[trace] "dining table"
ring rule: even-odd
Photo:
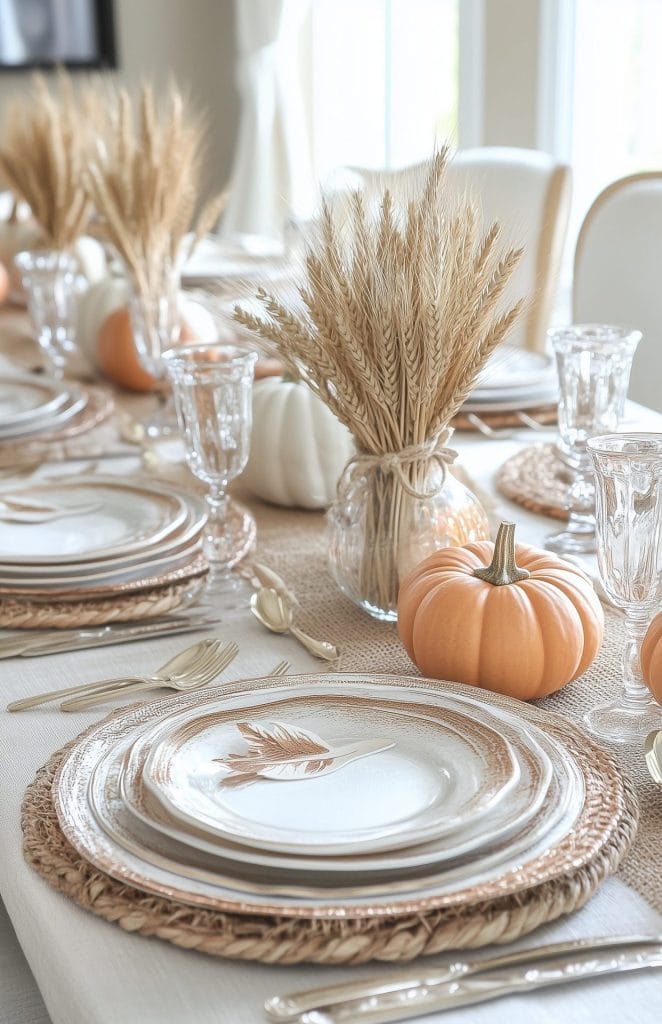
[[[351,979],[388,974],[395,966],[382,962],[351,966],[265,964],[215,957],[133,933],[131,919],[112,924],[85,910],[47,884],[25,861],[22,850],[21,805],[26,788],[49,757],[122,702],[65,715],[52,703],[20,714],[7,714],[3,706],[20,697],[111,676],[149,672],[198,636],[190,637],[173,636],[33,658],[14,658],[0,662],[0,749],[2,753],[0,792],[0,1024],[243,1024],[264,1021],[263,1002],[272,995]],[[416,672],[403,650],[394,660],[395,625],[371,620],[340,594],[315,605],[315,595],[324,574],[324,514],[271,507],[242,492],[240,480],[237,491],[257,518],[259,558],[282,573],[299,597],[301,625],[341,647],[339,671]],[[615,876],[607,878],[583,908],[542,926],[507,948],[523,948],[568,938],[629,934],[662,935],[662,789],[646,777],[643,749],[622,747],[612,749],[621,769],[633,777],[643,814],[633,849]],[[495,1003],[419,1018],[425,1022],[520,1022],[644,1022],[659,1020],[662,991],[662,972],[641,971],[502,999]],[[524,427],[490,439],[475,432],[457,431],[452,442],[463,472],[488,506],[491,518],[515,521],[519,542],[542,547],[555,522],[502,497],[495,489],[494,476],[504,461],[528,445],[553,438],[553,431],[540,434]],[[281,658],[289,660],[292,673],[325,670],[293,637],[268,633],[249,611],[247,598],[219,611],[219,622],[198,634],[236,642],[240,654],[215,684],[267,675]],[[607,637],[596,669],[540,704],[578,721],[593,702],[620,689],[620,639],[617,610],[609,610]],[[36,469],[34,481],[89,469],[97,454],[104,473],[126,477],[145,470],[144,449],[120,442],[121,456],[103,461],[93,448],[76,460],[62,452]],[[0,314],[0,354],[26,367],[38,362],[37,349],[26,334],[25,313],[14,310]],[[629,402],[623,428],[662,431],[662,415]],[[187,474],[176,440],[164,446],[152,473]],[[138,419],[151,399],[115,394],[118,409]],[[349,636],[348,624],[366,619],[360,643]],[[430,957],[431,965],[462,957],[461,951]],[[483,956],[495,951],[494,945],[470,955]],[[597,568],[590,557],[586,569],[595,575]],[[594,692],[599,677],[602,694]]]

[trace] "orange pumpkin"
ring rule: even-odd
[[[640,657],[643,676],[647,685],[658,702],[662,704],[662,610],[651,621],[642,644]]]
[[[156,387],[157,381],[142,367],[135,349],[130,315],[127,307],[121,307],[110,314],[103,322],[98,332],[96,354],[99,367],[103,374],[127,390],[139,392],[150,392]]]
[[[3,263],[0,263],[0,306],[4,304],[8,296],[10,288],[10,279],[9,274]]]
[[[586,574],[548,552],[514,542],[514,523],[501,523],[495,543],[483,542],[441,549],[424,560],[403,580],[398,597],[398,632],[410,656],[424,675],[476,685],[526,700],[541,697],[556,690],[583,673],[593,661],[602,641],[604,622],[602,607]]]
[[[127,306],[122,306],[108,315],[99,329],[96,348],[96,357],[99,368],[105,376],[127,390],[138,392],[149,392],[154,390],[158,383],[142,366],[135,348],[130,315]],[[185,312],[181,320],[180,344],[197,340],[199,334],[188,322]]]

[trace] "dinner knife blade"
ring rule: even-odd
[[[112,623],[104,625],[65,629],[51,628],[19,631],[0,639],[0,659],[17,656],[23,650],[34,645],[35,647],[70,641],[100,637],[113,634],[124,634],[135,631],[139,633],[168,624],[178,625],[190,621],[190,616],[173,615],[143,621],[139,623]]]
[[[99,637],[87,637],[76,640],[65,640],[37,646],[32,646],[20,652],[20,657],[34,657],[94,648],[191,632],[204,629],[218,624],[220,620],[213,618],[205,618],[185,621],[178,624],[167,623],[157,627],[153,626],[140,631],[123,632],[118,630]]]
[[[464,1006],[520,991],[529,990],[525,985],[535,981],[530,987],[543,987],[568,981],[650,966],[662,966],[662,936],[627,936],[574,940],[548,945],[482,960],[456,961],[439,968],[421,965],[417,971],[405,971],[383,977],[324,987],[272,998],[265,1003],[266,1014],[270,1021],[292,1024],[347,1024],[351,1021],[359,1021],[363,1024],[379,1024],[408,1019],[432,1011]]]

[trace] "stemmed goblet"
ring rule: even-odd
[[[594,437],[587,442],[587,449],[595,474],[596,522],[598,564],[602,583],[610,599],[625,612],[626,643],[623,661],[624,689],[619,700],[593,709],[585,715],[586,726],[598,737],[618,743],[639,742],[653,729],[662,728],[662,707],[656,703],[643,681],[640,660],[641,644],[648,625],[662,598],[662,433],[622,433]]]
[[[555,353],[560,387],[559,414],[559,449],[571,477],[566,502],[569,517],[566,529],[547,538],[545,547],[561,554],[587,554],[595,551],[595,498],[591,464],[586,449],[587,438],[616,430],[622,418],[633,357],[642,335],[640,331],[618,326],[587,324],[549,330],[548,335]]]
[[[248,552],[255,542],[256,528],[252,515],[228,496],[227,489],[231,481],[241,473],[248,460],[252,416],[250,398],[257,354],[232,345],[214,344],[199,344],[165,351],[163,359],[173,387],[179,423],[186,449],[187,462],[193,473],[207,485],[208,522],[205,529],[204,550],[210,564],[209,590],[232,590],[230,571]]]
[[[79,291],[77,285],[77,265],[74,257],[65,250],[38,250],[22,251],[15,256],[14,262],[20,272],[26,295],[29,313],[37,334],[37,341],[47,361],[49,371],[55,378],[63,378],[67,358],[76,348],[76,310]]]

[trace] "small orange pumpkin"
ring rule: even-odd
[[[398,632],[411,658],[425,675],[475,685],[527,700],[540,697],[557,690],[584,672],[594,660],[603,638],[604,614],[588,577],[580,570],[544,550],[514,543],[514,523],[501,523],[496,540],[441,549],[424,560],[403,580],[398,597]]]
[[[128,308],[124,306],[117,309],[108,315],[99,329],[97,339],[96,354],[99,367],[103,374],[127,390],[139,392],[150,392],[156,387],[156,380],[142,367],[135,349],[130,315]]]
[[[642,671],[645,682],[658,702],[662,704],[662,610],[652,620],[646,633],[641,649],[640,658]]]

